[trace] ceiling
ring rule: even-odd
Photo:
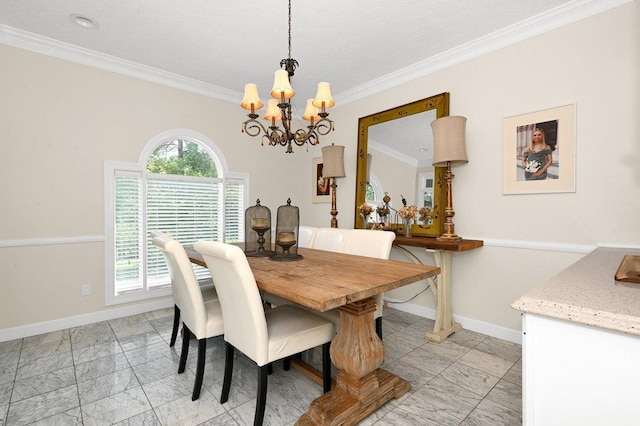
[[[86,64],[239,103],[245,82],[256,82],[265,105],[279,61],[287,56],[287,1],[143,0],[0,0],[0,42]],[[315,95],[317,81],[329,81],[337,104],[344,104],[401,83],[602,11],[620,0],[546,0],[526,1],[501,0],[402,0],[373,2],[364,0],[326,0],[320,3],[294,0],[292,6],[292,55],[300,64],[292,81],[297,93],[295,99],[296,108],[303,112],[306,99]],[[69,18],[73,13],[85,16],[98,23],[98,29],[89,29],[76,25]]]

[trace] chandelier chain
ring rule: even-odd
[[[288,58],[291,59],[291,0],[289,0],[288,5]]]

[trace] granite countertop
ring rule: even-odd
[[[640,335],[640,284],[624,283],[615,280],[615,275],[625,255],[640,255],[640,249],[603,248],[598,248],[554,277],[515,301],[510,307],[521,311],[635,335]]]

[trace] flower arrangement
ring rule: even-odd
[[[365,218],[373,212],[373,207],[365,203],[363,203],[358,207],[359,213],[361,217]]]
[[[405,206],[401,208],[398,212],[398,215],[405,220],[415,218],[416,215],[418,211],[417,206],[413,205],[408,205],[410,206]]]
[[[433,218],[432,217],[431,215],[432,211],[431,209],[427,207],[424,207],[419,210],[419,220],[425,222]]]
[[[376,212],[379,216],[383,217],[389,215],[389,208],[385,205],[379,205],[376,210]]]
[[[527,161],[527,162],[524,169],[525,171],[530,173],[534,173],[540,170],[542,166],[542,165],[539,161],[531,160],[532,161]]]

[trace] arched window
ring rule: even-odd
[[[238,242],[244,239],[243,217],[248,198],[248,175],[232,175],[226,169],[224,158],[213,142],[203,135],[187,130],[176,130],[160,134],[149,141],[140,155],[138,164],[106,163],[107,183],[107,304],[124,302],[170,294],[170,277],[162,254],[152,245],[150,235],[153,230],[167,233],[184,245],[190,245],[199,239],[229,242]],[[196,273],[200,279],[208,278],[208,269],[198,267]]]
[[[365,199],[366,203],[374,208],[374,212],[368,218],[368,222],[379,222],[380,220],[376,212],[376,208],[384,204],[382,199],[384,195],[383,189],[381,184],[378,178],[372,174],[370,174],[369,179],[370,179],[366,187],[366,192]]]

